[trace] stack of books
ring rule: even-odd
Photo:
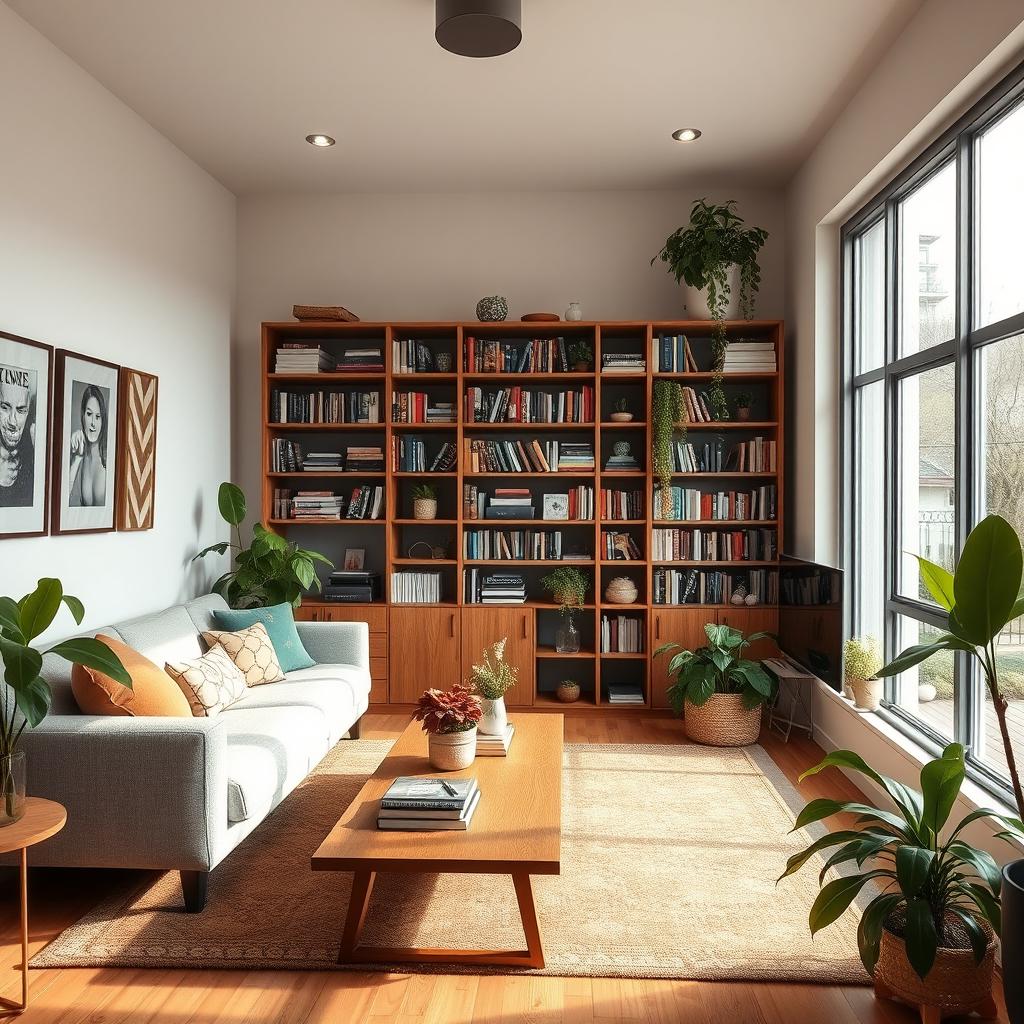
[[[609,683],[607,686],[609,703],[613,705],[644,705],[644,698],[640,685],[631,684]]]
[[[392,391],[392,421],[397,423],[454,422],[456,418],[456,411],[454,402],[442,402],[432,398],[426,392],[402,392]]]
[[[501,574],[486,573],[483,569],[469,568],[464,571],[464,598],[467,604],[523,604],[526,600],[526,585],[523,575],[505,573]]]
[[[316,343],[284,343],[276,350],[274,373],[285,374],[311,374],[334,371],[336,365],[334,358]]]
[[[346,348],[341,358],[337,360],[336,370],[342,372],[383,372],[384,366],[381,347],[360,347],[358,348]]]
[[[302,470],[312,472],[336,472],[341,470],[343,457],[342,452],[308,452],[303,455]]]
[[[535,512],[532,495],[529,489],[523,488],[496,488],[492,496],[486,499],[488,504],[483,509],[483,519],[533,519]],[[479,494],[478,499],[485,497]]]
[[[514,734],[514,725],[509,722],[503,735],[485,735],[478,731],[476,756],[506,756]]]
[[[351,446],[346,449],[344,468],[346,472],[380,472],[384,470],[384,462],[383,447],[370,445],[368,446]]]
[[[557,469],[561,472],[592,472],[595,467],[595,460],[593,444],[589,442],[579,443],[561,442],[557,453]]]
[[[340,519],[345,500],[342,496],[329,491],[298,491],[291,502],[291,519]]]
[[[646,372],[646,360],[642,353],[603,353],[602,358],[602,374],[626,374],[635,373],[642,374]]]
[[[727,347],[722,368],[724,372],[775,372],[777,368],[775,347],[772,341],[731,341]]]
[[[638,462],[630,451],[623,455],[613,454],[608,457],[605,467],[605,471],[626,471],[635,470],[640,468]]]
[[[480,799],[480,791],[475,778],[440,779],[425,777],[398,777],[391,785],[381,800],[377,823],[379,829],[418,831],[447,830],[468,830]]]

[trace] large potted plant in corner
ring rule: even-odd
[[[573,617],[574,610],[585,604],[589,581],[587,575],[576,566],[560,566],[540,579],[541,586],[551,593],[563,616],[563,623],[556,632],[555,647],[559,653],[574,653],[579,651],[581,645],[580,636]]]
[[[300,606],[303,593],[311,588],[321,589],[314,563],[319,562],[333,569],[333,564],[320,553],[300,547],[269,530],[261,523],[253,524],[251,543],[243,544],[240,526],[248,515],[245,495],[238,486],[225,481],[219,488],[218,505],[221,516],[234,532],[234,540],[221,542],[209,546],[194,556],[193,562],[211,553],[222,555],[231,550],[235,566],[213,584],[212,590],[224,598],[232,609],[242,609],[288,603],[295,607]]]
[[[0,825],[8,825],[20,819],[24,811],[26,788],[25,754],[17,747],[25,727],[35,728],[47,717],[52,701],[51,689],[41,675],[44,654],[50,654],[101,672],[130,689],[133,683],[118,657],[100,641],[86,637],[71,638],[40,652],[31,643],[51,626],[62,604],[69,609],[77,625],[82,623],[85,608],[80,600],[65,593],[59,579],[39,579],[36,590],[18,600],[6,596],[0,597],[0,657],[3,663],[6,686],[0,687]]]
[[[961,651],[977,662],[988,691],[999,728],[1018,817],[1016,827],[1024,817],[1024,795],[1007,721],[1008,701],[1000,685],[996,640],[1008,623],[1024,614],[1024,595],[1021,590],[1024,562],[1020,540],[1008,522],[998,515],[988,515],[970,532],[954,573],[919,556],[920,575],[934,601],[947,613],[947,630],[930,643],[909,648],[877,673],[883,677],[897,675],[941,652]],[[1003,869],[1003,964],[1024,964],[1024,860],[1018,859]],[[1011,1022],[1024,1021],[1024,976],[1020,970],[1004,971],[1004,988]]]
[[[665,643],[654,652],[656,657],[677,651],[668,662],[667,671],[676,678],[665,692],[676,714],[683,713],[686,736],[697,743],[720,746],[745,746],[756,742],[760,731],[762,707],[774,698],[777,684],[760,663],[742,658],[743,651],[754,641],[774,636],[763,631],[745,638],[742,632],[727,625],[709,623],[704,626],[708,643],[694,651],[684,650],[675,642]]]
[[[985,1016],[995,1016],[992,988],[996,936],[1000,930],[1000,870],[994,858],[963,840],[963,829],[979,819],[990,818],[1004,830],[998,834],[1024,836],[1021,821],[984,808],[973,811],[943,836],[965,775],[963,746],[952,744],[920,771],[920,792],[878,773],[852,751],[837,750],[800,776],[802,780],[831,766],[861,773],[883,789],[895,805],[895,813],[858,802],[821,798],[810,801],[799,814],[793,831],[840,813],[856,814],[856,827],[830,831],[790,858],[779,881],[798,870],[816,854],[832,849],[820,874],[821,888],[808,916],[812,934],[840,918],[868,883],[876,883],[857,930],[861,961],[874,979],[877,993],[939,1010],[926,1020],[937,1020],[945,1013],[981,1012]],[[858,870],[824,882],[830,868],[855,864]],[[1004,948],[1004,964],[1011,963]]]
[[[505,693],[516,684],[518,669],[504,660],[504,651],[508,637],[504,637],[484,650],[481,663],[471,665],[471,678],[474,690],[482,701],[482,714],[478,724],[479,732],[485,735],[504,736],[508,725],[507,713],[504,699]]]
[[[428,754],[430,765],[441,771],[461,770],[473,763],[476,753],[477,724],[482,716],[481,702],[464,685],[456,684],[449,692],[430,688],[420,697],[414,715],[415,720],[420,721],[424,732],[428,733]]]

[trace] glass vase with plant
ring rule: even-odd
[[[559,604],[563,617],[563,623],[556,632],[556,650],[561,653],[574,653],[579,651],[581,645],[580,636],[573,617],[573,610],[585,604],[589,581],[588,576],[576,566],[559,566],[539,580],[543,588],[552,594],[554,601]]]
[[[677,426],[680,432],[680,443],[685,445],[687,436],[686,424],[687,420],[686,405],[681,385],[674,380],[655,380],[652,393],[651,433],[652,439],[652,468],[657,479],[660,505],[660,519],[672,518],[673,505],[671,489],[674,466],[674,439]]]
[[[438,509],[436,489],[430,484],[426,483],[416,484],[412,489],[413,505],[413,518],[420,520],[431,520],[436,518]]]
[[[593,349],[589,341],[584,338],[576,338],[568,344],[568,351],[569,360],[576,372],[587,372],[591,370],[593,362]]]
[[[315,570],[316,561],[333,569],[333,563],[320,553],[302,548],[267,529],[261,522],[253,524],[251,542],[247,546],[242,542],[241,526],[247,515],[246,499],[241,489],[228,481],[219,485],[218,506],[221,516],[234,532],[234,540],[216,543],[201,551],[191,559],[195,561],[213,553],[222,555],[229,551],[233,554],[234,567],[218,579],[211,589],[224,598],[231,608],[238,609],[270,606],[283,603],[298,607],[301,603],[303,593],[311,588],[320,590],[320,582]]]
[[[35,729],[46,717],[53,701],[50,686],[42,676],[43,656],[49,654],[100,672],[131,690],[132,681],[119,658],[101,641],[87,637],[75,637],[56,644],[44,651],[37,650],[31,643],[50,627],[63,603],[79,626],[84,618],[84,606],[78,598],[64,593],[62,583],[53,577],[38,580],[36,589],[18,600],[6,596],[0,597],[0,657],[3,661],[5,686],[0,689],[0,826],[19,820],[24,811],[26,777],[24,752],[17,748],[26,727]]]
[[[877,709],[882,699],[883,681],[877,676],[883,661],[878,640],[873,635],[864,637],[852,637],[846,640],[843,647],[844,669],[844,694],[854,701],[857,708],[872,711]]]
[[[477,725],[482,715],[481,703],[468,687],[458,683],[447,691],[428,689],[419,699],[413,718],[422,723],[423,731],[428,734],[428,754],[431,765],[439,770],[459,770],[469,766],[475,758]]]
[[[482,713],[478,727],[482,734],[504,736],[508,723],[504,696],[517,682],[518,668],[503,659],[507,641],[507,636],[484,649],[481,663],[471,665],[471,680],[473,688],[482,701]]]

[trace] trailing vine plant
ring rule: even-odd
[[[673,467],[673,442],[676,426],[679,425],[682,443],[686,444],[687,432],[686,424],[687,418],[682,386],[677,382],[670,380],[656,380],[653,387],[652,402],[652,466],[659,483],[661,508],[660,518],[667,519],[671,517],[673,506],[671,492]]]

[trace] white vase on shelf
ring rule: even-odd
[[[482,716],[477,724],[477,728],[480,734],[491,736],[504,736],[508,723],[506,706],[503,696],[496,699],[481,699],[482,711]]]

